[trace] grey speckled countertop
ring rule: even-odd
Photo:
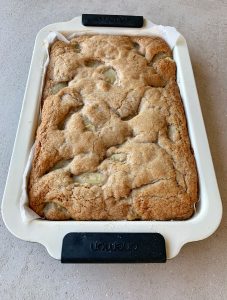
[[[63,265],[49,256],[43,246],[19,240],[9,233],[1,220],[0,225],[0,295],[1,300],[12,299],[140,299],[227,299],[227,216],[225,211],[227,199],[227,59],[227,1],[200,0],[169,1],[157,0],[153,1],[139,0],[97,1],[93,0],[87,1],[49,1],[1,0],[0,21],[0,64],[1,68],[0,77],[0,102],[0,199],[3,192],[22,102],[35,37],[40,28],[48,24],[61,21],[66,21],[84,12],[95,13],[114,13],[143,15],[155,23],[174,26],[186,37],[190,52],[202,109],[224,208],[223,220],[218,230],[208,239],[186,245],[177,257],[165,264],[89,265]]]

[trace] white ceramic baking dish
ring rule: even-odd
[[[119,28],[85,27],[81,24],[81,16],[68,22],[52,24],[40,30],[36,38],[33,55],[24,97],[18,128],[11,160],[2,203],[2,213],[4,222],[11,233],[21,239],[43,244],[51,256],[57,259],[61,259],[62,244],[64,236],[71,232],[85,232],[120,233],[124,232],[131,233],[143,233],[158,232],[165,238],[167,258],[172,258],[177,255],[183,245],[189,242],[204,239],[213,233],[219,225],[222,214],[222,207],[211,156],[197,93],[186,41],[183,36],[180,36],[173,50],[173,54],[177,65],[177,79],[185,109],[190,137],[198,169],[200,197],[193,217],[184,221],[94,221],[50,221],[39,219],[27,223],[23,222],[20,214],[19,201],[21,195],[22,177],[31,147],[33,143],[38,121],[41,81],[43,70],[42,66],[46,53],[43,42],[50,31],[67,32],[78,32],[113,33],[133,35],[134,29]],[[146,20],[140,34],[148,33],[152,24]]]

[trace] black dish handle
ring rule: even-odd
[[[113,15],[93,14],[82,14],[82,24],[85,26],[94,26],[115,27],[124,27],[139,28],[143,27],[143,17],[141,16],[118,15]]]
[[[63,240],[61,262],[64,263],[161,263],[166,262],[166,254],[165,241],[162,235],[158,233],[73,233],[75,232],[66,234]]]

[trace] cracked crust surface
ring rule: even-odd
[[[176,66],[169,47],[162,39],[155,37],[137,37],[97,35],[95,36],[80,36],[71,40],[69,44],[59,41],[55,42],[50,49],[50,61],[46,76],[46,81],[43,93],[41,123],[38,129],[35,144],[35,152],[28,187],[30,207],[42,217],[51,220],[65,220],[69,219],[82,220],[177,220],[189,218],[193,213],[198,196],[197,186],[198,182],[195,162],[189,139],[184,111],[176,81]]]

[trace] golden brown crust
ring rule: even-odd
[[[197,200],[197,175],[195,161],[191,149],[183,107],[175,77],[176,69],[169,47],[162,39],[155,37],[96,36],[77,36],[69,44],[59,41],[52,44],[43,97],[42,121],[37,131],[35,153],[29,183],[29,193],[30,207],[41,216],[51,220],[65,220],[71,218],[77,220],[165,220],[189,218],[193,214],[194,205]]]

